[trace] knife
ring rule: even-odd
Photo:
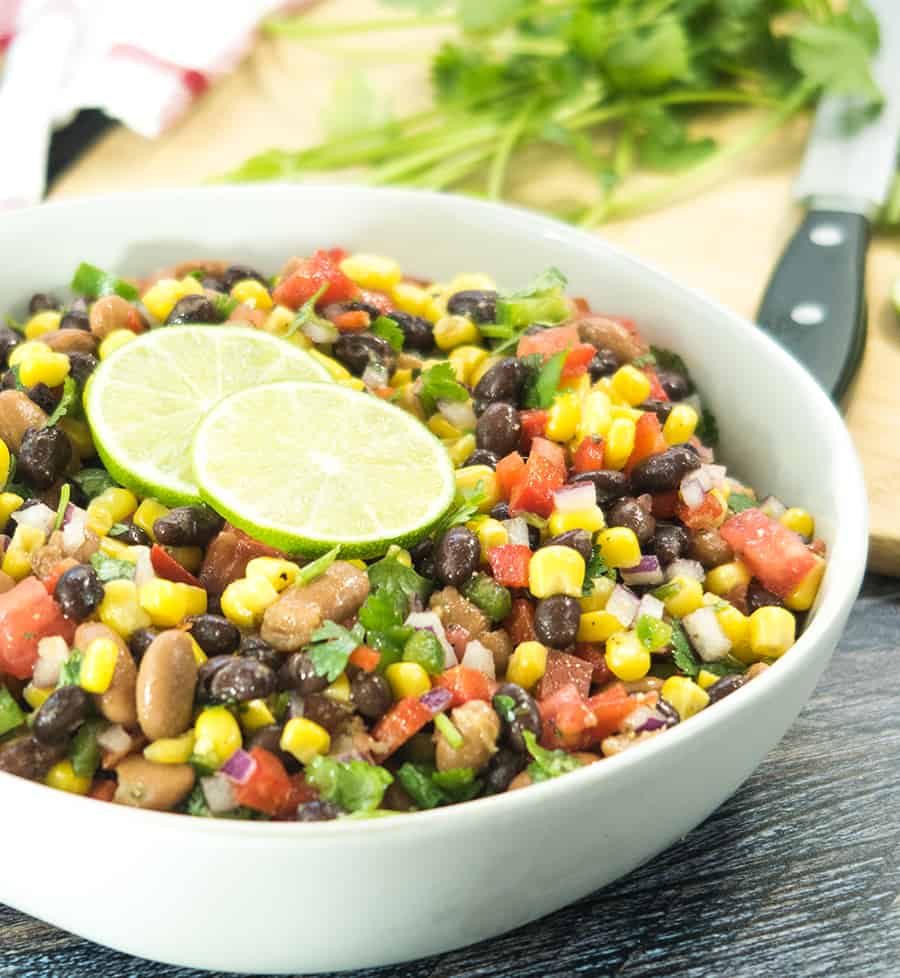
[[[871,70],[885,100],[877,116],[860,127],[847,128],[847,113],[859,105],[849,98],[826,97],[818,107],[800,174],[793,188],[794,197],[808,212],[780,257],[767,286],[758,313],[758,324],[799,360],[836,401],[845,392],[863,353],[866,331],[865,264],[871,222],[887,198],[896,171],[900,144],[900,3],[896,0],[867,0],[879,23],[881,42]]]

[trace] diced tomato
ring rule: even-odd
[[[513,487],[523,475],[525,468],[525,462],[522,456],[517,452],[512,452],[498,461],[495,469],[501,493],[505,499],[508,499]]]
[[[27,679],[31,677],[37,657],[38,643],[42,637],[60,635],[71,644],[77,624],[64,616],[59,606],[36,577],[27,577],[16,585],[12,590],[0,595],[0,672],[6,672],[19,679]]]
[[[349,254],[345,248],[338,247],[328,249],[324,249],[317,253],[327,256],[326,257],[335,264],[340,264]]]
[[[676,514],[688,528],[694,530],[714,528],[721,523],[726,507],[720,496],[711,491],[706,493],[703,503],[698,507],[692,509],[688,507],[679,498],[675,508]]]
[[[536,636],[534,629],[534,608],[530,600],[523,598],[513,598],[510,614],[503,620],[503,625],[515,647],[523,642],[535,640]]]
[[[387,294],[379,291],[360,289],[359,301],[374,307],[383,315],[388,315],[394,308],[393,302]]]
[[[664,438],[659,420],[656,414],[652,412],[644,412],[635,424],[635,434],[634,447],[625,467],[625,471],[630,473],[636,465],[652,455],[663,452],[669,447]]]
[[[590,730],[590,743],[597,743],[605,737],[620,730],[623,722],[639,705],[638,700],[630,696],[622,684],[616,683],[588,699],[588,704],[597,722]]]
[[[359,294],[359,287],[341,271],[332,253],[320,250],[314,253],[312,257],[300,261],[294,271],[275,288],[273,295],[275,302],[296,310],[326,285],[325,291],[317,300],[316,306],[345,301],[353,298]]]
[[[509,500],[510,515],[515,516],[522,512],[530,512],[548,518],[553,510],[553,492],[563,485],[565,476],[561,476],[557,468],[543,456],[534,454],[528,459],[523,476],[512,489]]]
[[[545,438],[539,437],[533,439],[530,455],[544,458],[553,465],[560,477],[565,480],[567,472],[566,467],[565,452],[562,446]]]
[[[601,437],[593,435],[584,438],[577,447],[573,456],[573,465],[574,471],[579,473],[600,470],[604,468],[604,442]]]
[[[567,349],[571,349],[580,344],[580,339],[577,325],[563,325],[539,331],[533,334],[524,335],[520,338],[517,348],[517,357],[523,357],[535,354],[540,354],[546,360],[555,354]]]
[[[605,659],[605,651],[602,645],[591,643],[576,643],[573,653],[593,666],[592,685],[604,685],[613,678]]]
[[[505,587],[524,588],[528,586],[529,563],[533,552],[528,546],[511,544],[506,544],[491,548],[488,552],[488,558],[495,581]]]
[[[228,317],[228,322],[248,324],[258,328],[262,327],[267,317],[267,313],[263,309],[257,308],[247,303],[241,303],[232,310]]]
[[[372,732],[372,736],[380,745],[380,753],[385,756],[393,753],[433,719],[433,712],[416,697],[412,696],[399,700],[377,724]]]
[[[533,439],[544,434],[548,419],[548,412],[540,409],[531,409],[518,412],[521,426],[520,449],[524,455],[528,455],[531,449]]]
[[[381,657],[381,652],[364,645],[360,645],[350,655],[349,662],[361,669],[367,672],[374,672],[377,667]]]
[[[650,381],[651,387],[648,398],[663,401],[669,401],[670,399],[662,385],[655,370],[651,367],[646,367],[643,371]]]
[[[590,313],[590,306],[588,300],[583,297],[575,297],[571,300],[575,308],[576,313],[580,315],[586,315]]]
[[[574,684],[569,684],[556,691],[553,695],[539,702],[538,707],[542,721],[542,729],[541,744],[548,748],[564,748],[570,750],[577,750],[584,739],[585,731],[596,724],[596,719],[585,698],[581,696]]]
[[[579,343],[568,351],[561,373],[561,379],[570,379],[584,374],[597,351],[592,344]]]
[[[363,310],[349,310],[336,315],[332,320],[333,324],[341,333],[352,333],[364,331],[370,326],[370,318],[368,313]]]
[[[99,801],[111,802],[115,793],[117,785],[114,780],[106,778],[103,779],[95,778],[92,783],[87,796]]]
[[[675,516],[676,508],[678,501],[678,493],[676,489],[671,491],[658,493],[652,495],[652,502],[651,511],[654,517],[658,519],[670,519]]]
[[[451,707],[456,707],[471,700],[491,700],[495,686],[487,676],[477,670],[462,666],[456,666],[436,676],[434,680],[434,686],[449,690],[452,695]]]
[[[721,535],[767,589],[780,597],[784,597],[791,593],[815,565],[816,557],[804,543],[800,536],[758,509],[750,508],[728,519],[720,528]]]
[[[256,746],[249,753],[255,762],[255,766],[247,781],[242,784],[234,784],[235,797],[240,805],[271,815],[287,814],[286,808],[292,793],[292,783],[281,760],[269,751]]]
[[[586,698],[589,692],[593,671],[593,666],[581,658],[561,651],[549,650],[547,658],[546,669],[534,692],[538,700],[549,698],[561,689],[570,685],[574,685],[580,697]]]
[[[200,581],[186,569],[159,544],[153,544],[150,553],[151,563],[156,574],[160,577],[177,583],[181,583],[196,587],[202,587]]]

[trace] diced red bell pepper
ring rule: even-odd
[[[553,510],[553,492],[563,485],[565,477],[560,475],[556,466],[541,455],[532,454],[529,458],[523,475],[513,488],[509,500],[509,506],[511,517],[523,512],[529,512],[548,518]]]
[[[247,780],[242,784],[234,784],[235,797],[240,805],[273,816],[288,814],[287,807],[293,793],[292,783],[281,760],[269,751],[256,746],[249,752],[255,763],[255,767]]]
[[[585,737],[585,731],[596,724],[596,719],[585,698],[581,696],[574,684],[569,684],[556,691],[553,695],[538,702],[538,707],[542,721],[542,729],[541,744],[548,748],[562,748],[570,750],[578,750]]]
[[[348,661],[359,668],[370,673],[375,671],[380,661],[381,653],[376,650],[364,645],[359,645],[350,655]]]
[[[503,625],[515,647],[523,642],[535,640],[536,636],[534,628],[534,608],[531,601],[526,598],[513,598],[510,614],[503,620]]]
[[[593,671],[591,681],[593,685],[601,686],[612,680],[613,675],[606,662],[604,649],[602,645],[593,643],[576,643],[574,650],[574,654],[592,665]]]
[[[658,519],[670,519],[675,516],[676,508],[678,501],[678,493],[676,489],[671,491],[657,493],[652,495],[652,502],[651,511],[654,517]]]
[[[569,379],[580,376],[586,372],[591,361],[598,351],[592,344],[580,343],[568,350],[561,374],[561,380]]]
[[[597,743],[605,737],[621,730],[622,722],[640,705],[637,699],[629,695],[622,684],[616,683],[588,699],[588,704],[597,722],[590,730],[590,743]]]
[[[201,582],[186,569],[159,544],[152,544],[150,558],[155,573],[160,577],[177,583],[181,583],[196,587],[202,587]]]
[[[663,401],[669,401],[670,399],[658,378],[657,372],[651,367],[648,367],[643,369],[650,382],[651,386],[650,392],[647,398]]]
[[[548,699],[560,690],[572,684],[581,698],[586,698],[589,693],[594,666],[581,658],[558,650],[548,650],[546,670],[536,687],[535,694],[538,700]]]
[[[728,519],[720,528],[720,534],[767,589],[780,597],[784,597],[791,593],[812,569],[816,562],[816,557],[805,544],[800,536],[758,509],[750,508]]]
[[[573,458],[573,470],[579,473],[604,469],[604,440],[598,436],[592,435],[582,439],[575,451]]]
[[[714,528],[720,524],[727,508],[719,495],[711,491],[706,493],[703,503],[694,509],[690,508],[680,499],[676,502],[675,512],[679,519],[690,529],[694,530]]]
[[[520,450],[525,456],[530,453],[533,439],[544,434],[548,420],[548,412],[540,409],[531,409],[518,412],[521,426],[520,443]]]
[[[523,588],[528,587],[528,579],[529,565],[532,554],[530,547],[524,545],[506,544],[489,549],[487,554],[493,577],[497,583],[506,587]]]
[[[337,314],[332,320],[333,324],[340,333],[354,333],[366,330],[370,325],[370,318],[368,313],[363,310],[350,310]]]
[[[629,473],[636,465],[652,455],[663,452],[669,447],[664,438],[659,420],[656,414],[652,412],[644,412],[635,424],[635,434],[634,447],[625,467],[625,471]]]
[[[325,286],[325,290],[316,302],[316,306],[346,301],[359,295],[359,287],[341,271],[336,260],[331,253],[321,250],[314,253],[310,258],[301,260],[292,273],[279,284],[272,293],[275,302],[296,310]]]
[[[560,478],[564,481],[567,475],[565,452],[562,446],[545,438],[539,437],[533,439],[529,458],[534,456],[546,459],[554,468]]]
[[[393,753],[433,719],[433,712],[416,697],[410,696],[399,700],[378,723],[372,731],[372,736],[380,745],[380,753],[386,756]]]
[[[500,459],[495,468],[501,494],[504,498],[508,499],[513,487],[523,475],[525,468],[525,461],[519,453],[514,451]]]
[[[37,649],[40,638],[60,635],[70,644],[74,636],[76,623],[65,617],[59,606],[36,577],[27,577],[16,585],[12,590],[0,595],[0,671],[19,679],[27,679],[31,677],[38,654]]]
[[[477,670],[462,666],[456,666],[436,676],[434,680],[434,686],[448,689],[452,695],[450,707],[457,707],[471,700],[481,700],[490,701],[494,692],[495,684],[486,676]]]

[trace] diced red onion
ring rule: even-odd
[[[385,387],[388,383],[388,373],[386,367],[380,363],[369,363],[362,375],[362,380],[365,385],[371,389],[376,389]]]
[[[442,621],[436,613],[431,611],[422,611],[409,614],[404,624],[417,629],[426,629],[432,632],[438,639],[444,651],[445,658],[444,669],[455,667],[458,663],[453,647],[447,638]]]
[[[706,606],[698,609],[682,619],[683,626],[695,650],[702,660],[706,662],[718,661],[726,656],[731,647],[731,643],[723,631],[712,607]]]
[[[217,772],[212,775],[202,778],[200,782],[205,799],[212,815],[220,815],[234,810],[238,805],[233,786],[228,777],[221,772]]]
[[[423,705],[434,715],[447,709],[452,701],[452,693],[447,689],[442,687],[438,687],[430,690],[419,698],[419,702]]]
[[[638,609],[637,616],[638,621],[643,616],[647,616],[658,620],[662,620],[664,612],[664,603],[650,593],[642,595]]]
[[[242,749],[236,749],[220,770],[234,782],[242,785],[246,783],[256,770],[257,763],[251,754]]]
[[[63,516],[62,527],[65,527],[69,523],[76,508],[70,501],[66,506]]]
[[[132,737],[122,725],[118,724],[113,724],[97,735],[97,742],[103,749],[115,754],[125,754],[131,748],[132,742]]]
[[[134,582],[138,590],[148,581],[156,577],[152,563],[150,553],[150,548],[145,546],[134,546],[130,549],[135,556],[135,565]]]
[[[87,514],[85,510],[70,504],[67,508],[63,523],[63,550],[66,555],[72,555],[84,542],[86,535]]]
[[[530,542],[528,530],[528,525],[524,519],[520,517],[515,518],[502,521],[503,525],[506,530],[509,544],[530,547]]]
[[[705,572],[703,566],[698,561],[682,558],[673,561],[666,567],[665,574],[665,578],[667,581],[677,576],[685,576],[699,581],[703,581],[705,577]]]
[[[338,337],[338,331],[334,326],[323,320],[309,320],[301,326],[301,331],[310,339],[317,343],[333,343]]]
[[[652,721],[653,717],[653,712],[651,708],[644,705],[640,705],[623,721],[622,725],[626,730],[637,731],[646,729],[646,725]]]
[[[605,610],[619,620],[625,628],[630,627],[636,619],[639,603],[639,599],[630,591],[617,583],[607,602]]]
[[[663,719],[651,712],[649,716],[645,720],[643,724],[635,729],[636,734],[660,729],[668,725],[666,720]]]
[[[779,520],[786,511],[786,507],[777,497],[770,495],[761,503],[759,508],[772,519]]]
[[[704,502],[706,491],[699,476],[695,473],[701,470],[695,470],[695,472],[684,477],[679,488],[679,496],[686,506],[690,509],[695,509],[701,506]]]
[[[727,470],[725,465],[711,464],[705,464],[701,467],[701,471],[711,480],[711,488],[721,489],[725,487]]]
[[[475,429],[476,419],[471,400],[460,401],[446,400],[442,399],[437,401],[437,407],[442,416],[453,426],[462,431],[471,431]]]
[[[640,585],[654,585],[663,583],[665,578],[658,559],[655,555],[648,555],[642,557],[639,563],[633,567],[620,569],[623,582],[629,586]]]
[[[554,508],[557,512],[572,512],[595,508],[597,500],[596,490],[590,482],[574,486],[565,486],[553,492]]]
[[[38,655],[32,678],[34,686],[44,689],[55,687],[59,679],[60,669],[63,663],[68,658],[70,651],[68,644],[62,636],[48,636],[39,640],[37,649]]]
[[[18,525],[32,527],[42,530],[45,534],[50,532],[56,518],[56,512],[48,506],[42,503],[38,503],[23,509],[20,509],[12,513],[12,518]]]
[[[465,653],[460,664],[464,667],[476,670],[492,680],[496,678],[493,654],[480,641],[472,640],[467,643]]]

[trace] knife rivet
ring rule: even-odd
[[[843,229],[839,225],[825,223],[819,224],[812,228],[809,234],[810,241],[815,244],[824,247],[834,247],[843,243],[845,239],[845,234]]]
[[[809,326],[819,325],[824,321],[827,315],[827,311],[825,307],[820,304],[812,302],[799,303],[790,311],[790,317],[793,322],[798,325]]]

